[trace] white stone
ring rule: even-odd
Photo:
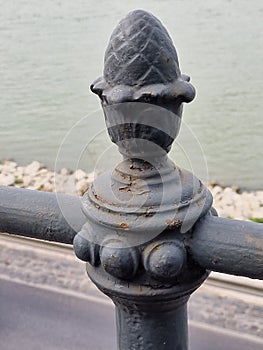
[[[47,171],[48,172],[44,172],[37,174],[39,175],[34,176],[35,179],[41,181],[45,182],[45,183],[51,180],[52,180],[52,173]]]
[[[233,204],[233,199],[231,194],[224,194],[222,198],[222,201],[223,205],[228,206],[234,205]]]
[[[17,167],[17,163],[16,162],[9,160],[7,160],[3,162],[3,165],[6,166],[14,168]]]
[[[73,175],[65,176],[60,175],[56,176],[55,183],[55,191],[58,192],[72,194],[77,194],[77,192],[75,184],[75,178],[74,173]]]
[[[226,187],[223,191],[223,195],[233,195],[231,194],[235,193],[232,188],[228,187]]]
[[[18,176],[23,176],[24,174],[24,167],[18,166],[16,169],[16,173],[14,173]]]
[[[257,191],[256,194],[257,198],[259,199],[260,203],[262,203],[263,206],[263,191]]]
[[[52,192],[54,191],[54,185],[49,182],[47,182],[46,184],[45,182],[44,189],[45,191]]]
[[[35,179],[35,181],[29,186],[28,187],[29,189],[36,190],[44,190],[45,182],[45,181],[39,179]]]
[[[48,170],[45,168],[43,168],[41,169],[36,172],[36,176],[41,175],[41,176],[44,175],[48,174]]]
[[[69,175],[70,173],[68,169],[64,168],[63,167],[60,171],[60,174],[63,175]]]
[[[81,169],[77,169],[75,172],[75,177],[77,181],[84,179],[86,177],[86,173],[82,170]]]
[[[29,175],[24,175],[23,178],[23,183],[24,187],[26,187],[30,186],[32,181],[33,181],[32,177]]]
[[[33,161],[32,163],[28,165],[25,169],[25,173],[31,175],[35,174],[36,172],[40,170],[41,166],[40,162],[36,161]]]
[[[6,161],[8,162],[5,162],[3,167],[2,172],[6,174],[15,173],[17,165],[17,163],[10,161]]]
[[[95,172],[92,172],[87,174],[88,176],[88,182],[90,183],[94,182],[96,176]]]
[[[213,186],[215,187],[211,188],[211,192],[213,196],[215,196],[219,194],[221,195],[222,191],[222,188],[221,187],[217,185],[218,186]]]
[[[7,175],[3,174],[0,174],[0,185],[9,186],[14,185],[15,181],[15,176],[12,174]]]
[[[81,195],[82,194],[86,191],[89,186],[89,185],[85,179],[83,179],[79,181],[76,184],[76,188],[77,192]]]

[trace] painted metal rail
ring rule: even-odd
[[[7,232],[13,234],[45,240],[68,244],[72,244],[76,233],[80,230],[86,219],[81,209],[81,203],[80,198],[74,196],[29,190],[27,189],[19,189],[12,187],[0,186],[0,232]]]

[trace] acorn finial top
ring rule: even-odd
[[[195,97],[195,91],[193,87],[189,82],[189,77],[181,74],[177,54],[171,39],[167,31],[160,21],[150,13],[143,10],[136,10],[131,12],[123,19],[119,23],[112,33],[108,46],[105,53],[104,66],[104,73],[103,77],[97,79],[91,86],[91,90],[99,96],[104,104],[111,104],[123,102],[140,101],[146,102],[166,100],[170,101],[176,99],[182,102],[189,102]]]

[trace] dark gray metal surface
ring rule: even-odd
[[[79,197],[62,194],[49,193],[45,192],[14,188],[12,187],[0,186],[0,232],[6,232],[12,234],[20,235],[40,239],[69,244],[72,244],[74,236],[80,229],[86,220],[81,208],[81,202]]]
[[[199,219],[209,213],[212,203],[212,196],[199,180],[187,171],[176,167],[169,159],[167,154],[180,129],[183,102],[189,102],[195,97],[195,91],[187,76],[181,74],[176,51],[167,31],[159,20],[151,14],[142,10],[135,10],[127,15],[118,25],[112,33],[105,55],[104,64],[104,75],[92,84],[91,90],[98,95],[101,101],[109,134],[123,156],[123,161],[110,171],[97,178],[83,197],[83,208],[88,221],[74,239],[74,247],[76,255],[87,263],[87,271],[94,284],[113,300],[116,306],[118,350],[174,349],[187,350],[188,346],[186,304],[190,295],[207,278],[207,270],[195,264],[184,247],[183,234],[189,231]]]
[[[124,304],[116,303],[116,320],[118,332],[118,338],[117,340],[119,349],[132,349],[185,349],[188,347],[187,309],[186,303],[181,303],[177,301],[166,302],[142,303],[139,305],[133,302],[129,304],[126,301]]]
[[[209,270],[221,272],[234,275],[246,276],[252,278],[263,279],[263,225],[258,223],[235,220],[210,216],[206,216],[197,223],[187,242],[187,244],[195,261],[205,268]]]

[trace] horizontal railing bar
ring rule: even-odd
[[[65,254],[75,260],[75,256],[72,247],[68,244],[63,244],[55,242],[32,239],[27,237],[21,236],[11,235],[0,233],[0,246],[3,246],[11,248],[20,249],[22,246],[22,249],[26,248],[44,252],[47,251],[56,254],[56,253],[65,255]],[[263,296],[263,281],[254,279],[253,280],[245,277],[236,276],[232,276],[216,272],[212,272],[204,284],[214,286],[228,290],[232,290],[238,292],[245,293],[250,295]]]
[[[0,232],[4,232],[12,234],[68,244],[72,244],[74,237],[86,221],[86,219],[81,209],[81,202],[80,197],[68,195],[37,191],[25,189],[20,189],[12,187],[0,186]]]
[[[5,232],[12,234],[50,241],[58,242],[68,244],[72,244],[74,237],[81,229],[86,220],[81,208],[82,208],[80,197],[63,194],[59,194],[0,186],[0,232]],[[263,225],[258,223],[249,222],[215,217],[211,216],[207,216],[198,222],[186,241],[190,252],[194,260],[206,269],[229,274],[244,276],[252,278],[263,279]]]
[[[243,276],[251,278],[263,279],[263,225],[258,223],[229,219],[210,216],[206,216],[197,223],[187,242],[190,252],[194,259],[203,267],[209,270],[235,275]]]

